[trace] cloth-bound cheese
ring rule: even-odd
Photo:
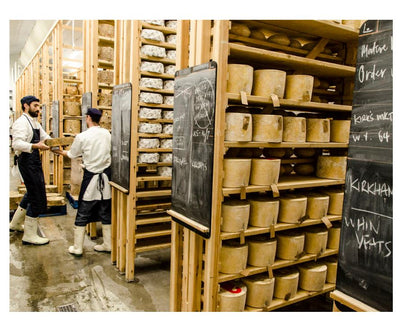
[[[252,90],[253,82],[253,74],[254,70],[252,66],[241,64],[228,64],[228,68],[229,76],[228,74],[227,92],[232,93],[240,94],[241,91],[243,91],[250,96]]]
[[[277,184],[279,178],[280,164],[281,160],[279,159],[260,158],[252,159],[251,167],[250,184],[255,185],[264,185],[262,186],[268,185]]]
[[[169,134],[173,134],[173,124],[165,124],[167,125],[163,125],[162,132],[162,133]]]
[[[151,45],[143,45],[141,48],[141,53],[142,55],[155,57],[162,58],[166,57],[166,52],[165,48],[157,46]]]
[[[348,143],[349,141],[350,129],[351,121],[349,120],[331,120],[330,125],[330,140],[331,142],[335,142]]]
[[[112,94],[110,93],[99,93],[98,96],[98,105],[107,106],[111,106],[112,104]]]
[[[309,291],[321,291],[323,288],[325,283],[327,272],[327,265],[323,264],[311,262],[308,262],[298,266],[300,274],[299,281],[299,287],[304,290]]]
[[[329,202],[328,213],[334,215],[342,215],[344,196],[344,191],[340,189],[326,189],[322,192],[329,196]]]
[[[223,162],[224,176],[222,187],[237,187],[248,186],[250,177],[251,163],[251,159],[233,158],[225,158]]]
[[[153,104],[162,104],[163,102],[163,95],[156,93],[141,92],[139,97],[139,101],[141,102]]]
[[[141,122],[138,127],[139,133],[146,133],[153,134],[157,134],[162,132],[162,124],[152,123]]]
[[[328,229],[328,235],[327,248],[334,249],[339,249],[340,237],[340,232],[341,228],[340,225],[335,225]]]
[[[160,145],[161,148],[172,148],[172,141],[174,140],[170,139],[162,139]]]
[[[226,124],[225,135],[225,141],[237,141],[242,142],[251,141],[252,137],[252,116],[250,113],[232,112],[226,112],[225,117]]]
[[[143,29],[141,32],[141,36],[142,38],[152,40],[161,42],[165,42],[165,37],[163,33],[161,31],[152,29]]]
[[[326,143],[330,141],[330,121],[329,119],[307,118],[306,123],[306,141],[309,142],[321,142]]]
[[[163,74],[164,72],[164,64],[159,62],[153,62],[143,61],[142,63],[141,61],[141,66],[140,70],[142,71],[146,71],[154,73],[158,73]]]
[[[240,200],[232,199],[233,200],[226,199],[222,204],[222,218],[221,231],[228,232],[237,232],[242,231],[247,229],[249,219],[250,209],[250,205],[248,201],[244,200]]]
[[[287,75],[286,78],[285,95],[285,99],[290,99],[300,101],[309,102],[311,101],[313,86],[313,76],[307,75]]]
[[[223,242],[220,253],[219,271],[223,273],[230,273],[232,274],[239,273],[245,269],[247,261],[248,253],[248,244],[240,244],[238,240],[227,240],[229,241]]]
[[[344,180],[346,175],[347,157],[345,156],[319,156],[317,161],[317,165],[316,176],[322,178],[335,179],[340,180]]]
[[[158,167],[157,170],[157,174],[160,176],[168,177],[172,177],[172,167],[168,167],[162,166],[164,167]]]
[[[66,115],[73,116],[77,116],[81,115],[81,110],[80,103],[78,102],[72,102],[64,101],[63,106],[63,113]]]
[[[276,251],[277,243],[276,239],[271,239],[266,236],[258,235],[259,236],[252,237],[248,239],[249,252],[248,255],[248,264],[252,266],[261,267],[265,267],[273,264],[275,260]]]
[[[64,131],[65,133],[76,134],[81,132],[81,120],[69,119],[64,119]]]
[[[176,29],[177,27],[177,20],[168,20],[165,22],[165,26],[172,29]]]
[[[138,163],[158,163],[159,161],[159,154],[157,153],[139,153],[138,158]]]
[[[177,37],[176,34],[169,34],[171,35],[167,35],[166,38],[166,42],[172,44],[176,44]]]
[[[174,86],[175,82],[174,80],[164,80],[163,84],[163,88],[166,90],[170,90],[172,91],[174,90]]]
[[[78,93],[78,88],[75,86],[69,85],[65,87],[65,90],[66,94],[73,95],[77,95]]]
[[[327,215],[329,203],[329,196],[324,194],[311,192],[307,194],[307,209],[306,213],[309,218],[314,219],[320,219],[325,216]]]
[[[168,59],[175,60],[176,58],[176,50],[168,50],[166,53],[166,58]]]
[[[327,245],[328,235],[328,231],[326,227],[322,227],[316,226],[318,227],[312,227],[305,230],[305,244],[304,249],[306,253],[321,255],[322,253],[326,251]]]
[[[162,110],[157,108],[151,108],[141,107],[139,111],[139,118],[154,119],[160,119],[161,117]]]
[[[143,20],[143,22],[144,22],[155,25],[161,26],[165,26],[165,20]]]
[[[167,65],[166,67],[165,65],[164,72],[166,74],[175,75],[176,70],[176,66],[174,65]]]
[[[283,130],[283,117],[279,115],[255,114],[253,116],[253,133],[252,137],[253,141],[261,142],[265,142],[278,143],[282,142]]]
[[[257,227],[269,227],[272,225],[277,223],[278,214],[279,210],[279,200],[270,198],[271,197],[263,196],[259,195],[259,196],[249,198],[250,206],[251,207],[250,212],[250,216],[249,225]]]
[[[163,83],[162,79],[156,78],[141,78],[139,82],[139,86],[141,87],[158,89],[162,89],[163,87]]]
[[[239,23],[232,22],[231,26],[230,33],[246,37],[249,37],[251,33],[251,31],[247,25]]]
[[[174,96],[164,96],[164,100],[163,103],[167,105],[174,105]]]
[[[169,111],[163,111],[162,113],[162,117],[163,119],[167,119],[172,120],[173,118],[173,111],[171,110],[167,110]]]
[[[289,300],[295,296],[297,292],[299,279],[299,271],[295,268],[285,268],[274,272],[275,282],[274,297],[281,299]]]
[[[138,148],[159,148],[160,146],[160,140],[157,138],[140,138],[138,144]]]
[[[303,254],[305,241],[305,233],[295,230],[287,231],[281,232],[277,234],[277,251],[276,256],[281,259],[290,260],[297,260]]]
[[[284,142],[298,142],[296,143],[305,142],[306,140],[306,118],[302,117],[283,117],[283,138],[282,138]]]
[[[291,194],[287,194],[279,197],[280,203],[280,207],[279,212],[278,221],[288,223],[299,223],[302,218],[306,215],[307,197],[303,195]]]
[[[169,163],[173,162],[172,161],[172,153],[163,153],[161,154],[160,155],[160,162]]]
[[[254,70],[254,76],[253,95],[259,96],[263,96],[268,97],[268,100],[271,100],[270,96],[273,94],[278,96],[278,98],[283,98],[285,89],[286,77],[286,71],[267,69],[260,70]]]
[[[114,37],[114,26],[110,24],[104,23],[99,23],[98,26],[98,32],[100,36],[107,37]]]
[[[220,285],[220,290],[218,294],[218,305],[217,310],[220,312],[240,312],[244,311],[246,299],[247,291],[247,287],[242,283],[238,281],[228,281]]]
[[[268,305],[272,302],[275,280],[274,278],[270,278],[265,274],[260,274],[255,276],[251,276],[243,279],[243,282],[247,285],[247,290],[246,305],[257,308],[263,308]]]
[[[328,257],[319,261],[320,263],[326,265],[327,267],[326,283],[331,283],[335,284],[336,283],[337,269],[337,259],[333,257]]]
[[[114,58],[114,48],[109,46],[104,46],[102,47],[98,47],[98,57],[99,59],[107,61],[112,62]]]
[[[111,84],[113,83],[114,76],[114,72],[111,70],[100,70],[102,71],[98,71],[98,80],[100,83]]]

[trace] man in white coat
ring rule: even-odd
[[[95,251],[106,252],[111,252],[111,192],[109,181],[111,174],[111,135],[109,131],[99,126],[100,119],[102,115],[102,111],[94,108],[88,108],[86,115],[87,130],[77,135],[74,140],[69,151],[61,149],[57,150],[53,150],[53,152],[70,158],[77,158],[82,156],[84,171],[78,202],[78,209],[74,227],[74,245],[70,246],[68,252],[76,256],[81,256],[83,252],[83,245],[86,225],[91,222],[102,221],[103,244],[94,246]]]

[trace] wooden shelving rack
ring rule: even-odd
[[[349,145],[336,143],[316,144],[307,142],[299,144],[285,143],[274,144],[254,142],[224,142],[225,118],[225,111],[228,106],[242,104],[242,97],[238,94],[227,93],[227,63],[237,63],[248,64],[257,68],[275,68],[297,73],[309,74],[334,81],[338,88],[331,96],[336,103],[296,102],[291,100],[279,99],[280,107],[286,109],[319,112],[331,118],[350,119],[353,84],[355,69],[358,31],[347,26],[325,21],[238,21],[252,28],[268,28],[274,31],[313,38],[325,45],[328,41],[346,46],[336,56],[324,54],[315,48],[309,51],[239,36],[230,33],[231,22],[222,20],[191,22],[190,53],[203,54],[189,65],[195,65],[212,59],[218,63],[215,120],[215,133],[212,205],[210,238],[206,239],[174,222],[172,224],[171,274],[170,311],[217,311],[219,284],[246,276],[267,272],[269,267],[255,267],[249,266],[240,274],[224,274],[219,272],[218,267],[221,246],[224,241],[230,239],[245,239],[250,236],[264,234],[272,238],[280,231],[314,225],[323,225],[321,220],[309,219],[298,225],[279,223],[272,228],[250,227],[242,233],[221,232],[221,206],[225,197],[239,193],[242,200],[248,193],[267,192],[271,191],[270,186],[260,186],[250,185],[244,188],[222,188],[224,155],[232,148],[246,149],[257,148],[319,148],[324,150],[339,149],[345,153]],[[280,177],[277,187],[281,191],[297,189],[315,189],[329,186],[342,187],[344,181],[290,175],[286,177]],[[321,292],[309,292],[299,289],[296,295],[288,300],[274,299],[268,307],[260,309],[253,309],[246,307],[245,311],[271,311],[333,290],[336,285],[327,283]],[[294,266],[300,263],[317,260],[316,255],[305,254],[295,261],[276,259],[271,270]],[[266,98],[247,95],[246,99],[249,106],[264,106],[273,103]],[[333,256],[337,254],[337,250],[327,249],[320,257]],[[339,223],[341,216],[328,216],[331,223]],[[327,95],[332,93],[322,92]]]
[[[161,63],[165,66],[174,65],[176,69],[187,67],[189,22],[185,21],[177,21],[177,29],[136,20],[119,21],[115,21],[115,85],[132,82],[131,144],[130,161],[130,179],[129,194],[117,187],[112,186],[112,245],[111,260],[128,281],[134,281],[134,261],[137,253],[171,247],[171,218],[165,213],[171,204],[171,192],[170,177],[157,175],[157,168],[161,166],[171,166],[171,162],[147,163],[138,163],[138,157],[140,153],[172,153],[172,148],[138,148],[139,139],[145,138],[172,139],[172,134],[161,133],[155,134],[139,133],[138,126],[140,122],[154,123],[163,125],[172,124],[172,119],[164,119],[151,120],[139,118],[139,111],[141,107],[162,109],[172,111],[173,105],[164,103],[160,104],[147,103],[140,101],[140,93],[145,92],[152,92],[161,94],[165,96],[173,96],[173,90],[147,88],[138,86],[141,78],[161,78],[167,80],[174,80],[174,74],[141,71],[141,65],[143,61]],[[163,47],[167,50],[176,50],[176,59],[154,57],[141,54],[142,45],[150,45]],[[150,29],[162,32],[165,36],[175,34],[177,38],[175,44],[146,39],[142,37],[142,29]]]

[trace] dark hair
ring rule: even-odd
[[[92,120],[93,122],[98,123],[100,122],[101,116],[101,115],[90,114],[88,115]]]
[[[38,101],[36,102],[40,102],[38,98],[32,95],[27,95],[29,96],[25,96],[20,100],[21,102],[22,110],[26,110],[24,109],[24,105],[25,103],[29,105],[33,102]]]

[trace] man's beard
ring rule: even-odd
[[[29,115],[32,117],[38,117],[39,111],[34,111],[28,110]]]

